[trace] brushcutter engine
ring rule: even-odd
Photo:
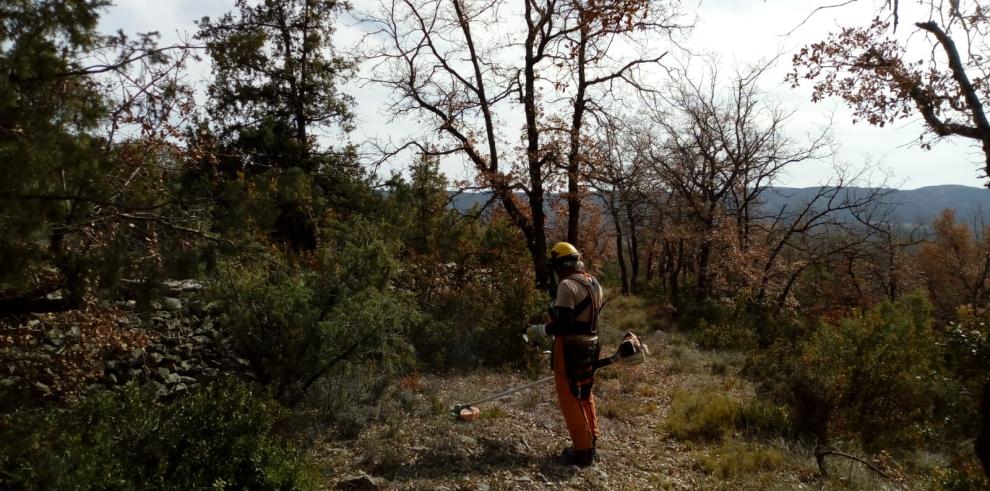
[[[609,357],[598,360],[595,365],[595,369],[603,368],[615,364],[626,366],[634,366],[644,363],[649,352],[648,346],[641,341],[635,334],[629,331],[624,336],[618,347],[616,353]]]

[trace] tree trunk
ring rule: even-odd
[[[627,296],[630,292],[629,288],[628,275],[624,253],[623,234],[618,214],[614,206],[609,206],[614,224],[615,230],[617,261],[619,266],[620,274],[621,293]]]
[[[697,284],[696,293],[699,301],[707,300],[710,295],[711,286],[710,283],[710,275],[711,259],[713,246],[712,241],[706,237],[703,241],[698,253],[698,257]]]
[[[674,269],[671,278],[671,300],[674,305],[678,305],[680,298],[680,288],[679,281],[684,264],[684,240],[680,239],[678,242],[678,249]]]
[[[547,264],[546,256],[547,252],[547,244],[545,226],[545,215],[542,208],[542,196],[540,197],[538,211],[534,206],[533,213],[533,238],[530,242],[529,251],[533,259],[536,287],[542,291],[549,291],[551,295],[555,294],[555,286],[552,281],[552,274]]]
[[[631,200],[626,200],[624,204],[626,209],[629,226],[628,237],[629,235],[629,247],[631,272],[630,279],[631,292],[638,292],[639,288],[639,257],[637,229],[636,222]]]
[[[655,253],[654,248],[652,244],[647,253],[646,264],[645,279],[648,283],[653,280],[654,272],[654,263]]]
[[[538,62],[535,43],[540,27],[534,24],[532,18],[532,4],[527,1],[525,7],[525,16],[528,28],[525,46],[523,103],[526,123],[527,150],[526,155],[530,179],[530,191],[528,195],[532,219],[531,236],[526,238],[533,261],[536,285],[539,290],[553,292],[554,286],[552,282],[551,273],[545,262],[547,247],[545,224],[542,160],[540,153],[535,94],[536,64]],[[490,145],[495,145],[493,133],[489,130]]]
[[[585,94],[587,86],[585,77],[586,49],[588,38],[588,28],[582,25],[579,31],[579,41],[577,47],[577,73],[578,79],[569,138],[570,144],[567,160],[568,184],[567,196],[568,202],[568,218],[567,241],[573,244],[578,244],[581,206],[581,200],[579,184],[580,178],[580,137],[586,103]]]

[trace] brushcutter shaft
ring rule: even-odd
[[[644,363],[649,352],[648,347],[644,344],[631,332],[627,332],[616,353],[609,357],[596,360],[591,368],[596,371],[613,365],[620,366],[632,366]],[[472,406],[500,399],[523,390],[537,386],[553,380],[555,376],[551,375],[545,378],[489,396],[489,397],[465,404],[456,404],[451,410],[451,414],[465,421],[472,421],[477,419],[477,409]],[[472,408],[475,414],[472,419],[467,419],[460,411]]]
[[[515,393],[553,380],[553,375],[545,378],[535,381],[525,385],[513,388],[477,401],[460,405],[457,406],[464,407],[471,406],[499,399]]]

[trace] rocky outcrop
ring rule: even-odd
[[[120,301],[110,305],[94,306],[82,311],[36,315],[18,324],[0,326],[0,393],[13,396],[4,399],[25,401],[33,398],[71,399],[95,389],[115,389],[132,382],[145,387],[159,398],[167,398],[193,389],[225,371],[240,371],[248,364],[234,355],[229,343],[215,326],[216,308],[204,303],[200,292],[202,285],[192,280],[165,282],[169,292],[158,301],[153,302],[151,312],[137,312],[135,301]]]

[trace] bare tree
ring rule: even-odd
[[[374,63],[370,80],[391,89],[396,96],[393,112],[417,116],[437,132],[439,142],[435,148],[420,144],[431,155],[463,155],[474,169],[478,184],[493,191],[512,223],[522,232],[532,257],[538,286],[549,287],[550,277],[543,258],[547,246],[545,200],[561,168],[566,172],[569,206],[568,239],[576,240],[580,208],[579,188],[585,115],[606,111],[605,99],[618,82],[641,88],[634,75],[640,67],[660,62],[665,50],[641,58],[623,59],[615,47],[640,35],[675,30],[676,8],[665,3],[636,0],[619,0],[589,4],[556,0],[524,0],[521,11],[511,11],[508,2],[452,0],[394,0],[365,20],[376,26],[368,41],[382,44],[368,56]],[[514,111],[521,111],[524,120],[521,150],[501,130]],[[521,63],[510,60],[509,50],[519,50]],[[506,19],[521,18],[522,28],[511,22]],[[556,132],[568,135],[566,142],[556,137]]]
[[[758,79],[770,65],[764,64],[736,74],[730,87],[720,90],[717,69],[709,68],[711,74],[705,81],[683,77],[668,97],[653,99],[649,115],[661,138],[653,138],[642,149],[657,173],[685,206],[700,238],[696,262],[697,277],[696,292],[699,298],[708,298],[711,293],[713,273],[712,262],[716,244],[726,239],[718,234],[724,227],[723,220],[736,218],[735,247],[743,251],[748,247],[750,224],[759,217],[753,216],[753,208],[760,195],[785,166],[808,160],[826,157],[831,153],[828,127],[802,144],[785,134],[783,128],[792,114],[767,101],[758,86]]]
[[[625,218],[622,213],[631,188],[637,184],[638,175],[634,160],[629,153],[629,148],[621,134],[626,130],[621,119],[613,118],[608,125],[604,125],[597,138],[593,140],[588,152],[596,164],[589,166],[587,182],[594,196],[598,197],[611,220],[611,225],[615,242],[616,261],[619,267],[621,292],[625,295],[631,293],[629,267],[626,258],[626,244],[635,234],[633,227]],[[634,254],[635,248],[630,248]]]
[[[877,232],[877,226],[861,226],[862,221],[872,225],[878,208],[883,208],[882,198],[891,192],[883,186],[859,187],[868,168],[851,177],[839,169],[833,180],[819,187],[792,211],[785,205],[774,211],[771,219],[754,221],[754,227],[759,229],[765,252],[754,299],[754,305],[766,305],[779,312],[785,305],[800,275],[811,266],[821,265],[834,256],[854,249],[869,242]]]

